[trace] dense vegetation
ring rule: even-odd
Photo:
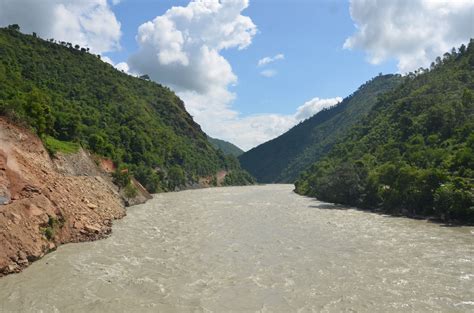
[[[0,30],[0,114],[31,127],[52,149],[70,148],[81,145],[97,154],[112,158],[122,169],[127,168],[149,191],[172,190],[189,182],[197,181],[199,177],[213,175],[222,169],[234,172],[233,176],[244,177],[237,161],[210,146],[206,136],[185,109],[183,102],[169,89],[143,78],[136,78],[120,72],[83,48],[64,42],[57,43],[52,40],[46,41],[34,35],[25,35],[19,32],[18,26],[13,25]],[[250,183],[241,179],[238,183]]]
[[[229,142],[223,140],[210,137],[208,137],[208,139],[211,144],[214,148],[219,149],[226,155],[232,155],[236,157],[237,157],[244,153],[245,152],[235,145]]]
[[[434,216],[446,221],[456,220],[465,223],[474,223],[474,43],[472,39],[467,48],[463,45],[459,50],[454,49],[432,64],[430,69],[421,69],[415,73],[410,73],[400,87],[382,96],[367,117],[353,128],[340,144],[336,145],[326,157],[312,165],[295,184],[298,193],[317,197],[322,200],[373,209],[377,209],[390,213],[417,216]]]
[[[381,75],[362,85],[354,94],[346,98],[340,103],[330,108],[321,111],[312,117],[304,121],[284,134],[245,153],[239,157],[242,167],[248,171],[260,182],[268,183],[273,182],[294,182],[302,171],[325,155],[334,144],[357,122],[368,113],[376,101],[378,95],[394,88],[400,84],[403,79],[398,75]]]

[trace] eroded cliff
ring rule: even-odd
[[[0,118],[0,276],[20,271],[34,261],[63,243],[87,241],[106,237],[111,231],[112,221],[125,215],[125,201],[107,173],[98,167],[87,152],[81,149],[76,155],[58,155],[58,159],[52,160],[38,137],[29,131]],[[140,191],[141,200],[132,203],[144,202],[150,196]]]

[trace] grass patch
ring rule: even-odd
[[[57,217],[49,216],[47,224],[40,228],[40,230],[42,233],[48,240],[52,240],[54,237],[57,229],[63,227],[65,222],[64,218],[60,215],[59,220]]]
[[[42,228],[41,227],[41,231],[45,237],[49,240],[51,240],[54,236],[54,229],[50,226]]]
[[[53,155],[54,155],[58,152],[69,154],[75,153],[79,150],[80,146],[78,143],[63,141],[54,138],[50,136],[45,136],[44,140],[45,146],[49,153]]]

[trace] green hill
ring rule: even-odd
[[[128,168],[139,181],[150,191],[169,190],[196,181],[199,177],[212,175],[224,169],[235,173],[226,180],[228,184],[246,184],[248,175],[242,172],[237,161],[213,148],[201,128],[186,111],[183,103],[171,90],[156,83],[124,74],[84,49],[65,42],[56,43],[52,40],[47,41],[32,35],[21,34],[16,26],[0,29],[0,113],[19,123],[28,125],[45,140],[51,137],[61,141],[78,143],[97,154],[112,158],[116,163]],[[239,181],[232,181],[232,177],[239,177]]]
[[[357,122],[370,111],[379,95],[398,86],[403,79],[398,75],[380,75],[363,85],[354,93],[332,108],[325,109],[294,127],[282,135],[257,147],[250,150],[239,157],[242,167],[252,174],[260,182],[266,183],[275,182],[294,182],[302,171],[325,155],[336,142],[342,136]]]
[[[237,157],[244,153],[244,151],[235,145],[229,142],[223,140],[210,137],[208,137],[208,139],[211,144],[214,148],[219,149],[226,155],[231,155]]]
[[[402,85],[381,97],[368,116],[354,127],[341,143],[334,147],[325,158],[312,165],[296,184],[297,193],[317,197],[321,200],[380,210],[390,213],[417,216],[435,216],[445,221],[456,220],[465,223],[474,223],[474,39],[469,45],[445,54],[443,58],[437,58],[429,70],[424,70],[409,75]]]

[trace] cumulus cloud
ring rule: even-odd
[[[125,73],[132,76],[139,76],[139,74],[131,71],[127,63],[125,62],[120,62],[116,64],[108,57],[107,56],[103,56],[102,55],[101,60],[115,67],[116,69]]]
[[[390,58],[397,58],[399,71],[405,73],[416,69],[422,66],[427,67],[438,56],[442,55],[453,47],[457,47],[466,42],[474,35],[474,1],[470,0],[400,0],[396,1],[374,0],[350,0],[350,12],[357,29],[356,33],[345,41],[344,48],[351,49],[361,49],[367,51],[369,63],[378,64]]]
[[[284,54],[281,54],[281,53],[271,57],[265,57],[259,60],[257,66],[263,66],[274,62],[280,60],[284,60],[285,58]]]
[[[308,101],[296,109],[296,113],[287,115],[279,114],[260,114],[243,117],[236,112],[228,109],[224,112],[219,112],[214,116],[210,116],[210,120],[218,118],[221,121],[209,129],[209,134],[214,137],[227,140],[246,150],[272,139],[282,134],[298,123],[312,116],[325,108],[331,107],[343,100],[340,96],[333,98],[325,99],[315,98]]]
[[[278,136],[286,131],[296,124],[295,120],[291,115],[269,114],[259,114],[250,116],[233,118],[225,122],[225,124],[218,124],[209,134],[214,137],[229,141],[235,144],[244,150],[248,150],[258,145],[274,138]]]
[[[297,121],[303,120],[312,116],[323,109],[328,108],[344,100],[340,97],[330,98],[326,99],[322,99],[315,97],[305,103],[301,106],[297,108],[297,113],[296,111],[295,117]]]
[[[62,0],[0,0],[0,25],[5,26],[9,24],[20,24],[21,30],[28,33],[35,32],[40,36],[47,39],[52,38],[77,44],[90,48],[92,52],[99,53],[115,50],[120,47],[119,41],[121,36],[120,25],[106,0],[84,0],[80,1]]]
[[[136,74],[131,72],[127,63],[125,62],[121,62],[115,65],[114,66],[120,71],[122,71],[130,75],[136,75]]]
[[[277,71],[272,69],[267,69],[262,71],[261,70],[260,74],[265,77],[269,78],[273,77],[277,75]]]
[[[237,83],[237,76],[233,73],[230,63],[219,53],[224,49],[236,48],[243,49],[250,45],[253,37],[258,29],[249,17],[240,14],[248,5],[248,0],[209,0],[205,1],[197,0],[191,2],[185,7],[172,7],[163,15],[141,25],[138,30],[137,41],[140,47],[138,52],[131,56],[128,63],[131,69],[144,74],[148,74],[153,79],[169,86],[180,92],[194,92],[200,95],[209,94],[210,98],[217,93],[230,93],[227,89],[229,85]],[[225,98],[233,98],[229,94]]]

